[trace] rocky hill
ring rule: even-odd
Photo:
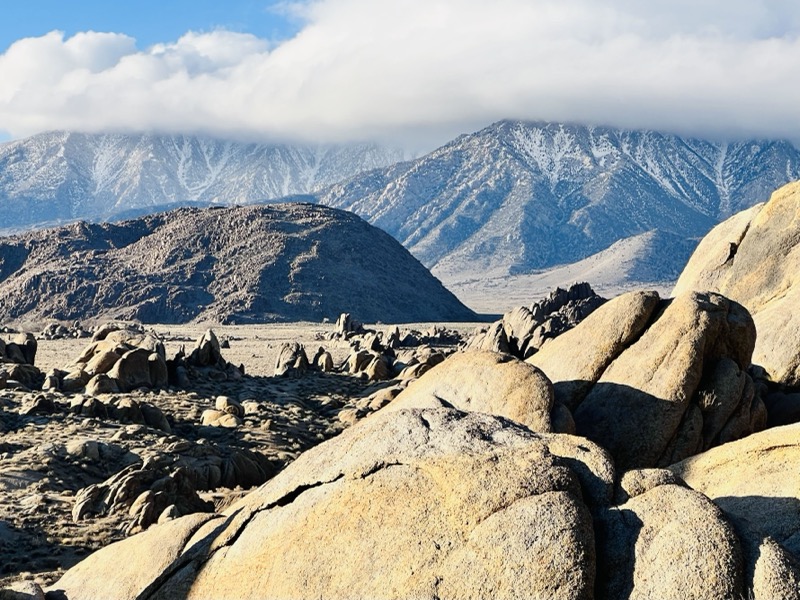
[[[474,319],[475,314],[465,307],[393,238],[349,212],[297,202],[277,205],[206,209],[186,208],[114,224],[88,224],[84,222],[0,239],[0,321],[47,318],[67,320],[95,318],[116,318],[168,323],[210,320],[242,323],[281,320],[309,320],[334,319],[342,312],[349,312],[362,321],[395,322]]]
[[[552,123],[502,121],[475,133],[462,136],[420,158],[403,162],[403,152],[375,145],[310,146],[245,144],[186,136],[96,135],[54,132],[0,145],[0,232],[16,232],[41,223],[59,224],[78,219],[97,221],[132,218],[178,206],[228,205],[270,201],[296,194],[314,193],[314,202],[353,211],[395,237],[448,286],[469,301],[508,276],[544,275],[543,289],[572,282],[569,271],[586,271],[588,264],[550,272],[597,255],[623,240],[628,242],[592,263],[620,254],[627,265],[651,263],[652,249],[669,239],[678,252],[660,252],[659,268],[596,269],[576,279],[588,279],[599,289],[621,289],[633,282],[653,282],[676,277],[691,249],[717,223],[740,210],[766,200],[773,189],[800,176],[800,151],[789,142],[772,140],[723,143],[648,131],[633,131]],[[655,241],[637,237],[649,233]]]
[[[800,151],[785,141],[754,141],[725,144],[647,131],[631,131],[550,123],[503,121],[470,135],[463,136],[421,158],[354,177],[319,194],[320,203],[351,210],[393,235],[446,283],[535,272],[575,262],[606,249],[617,241],[654,230],[685,239],[698,239],[723,218],[766,199],[774,188],[800,176]],[[682,251],[664,270],[678,273],[686,256]]]
[[[190,136],[130,135],[104,135],[63,132],[50,132],[0,145],[0,208],[4,216],[0,229],[21,228],[36,224],[75,220],[104,220],[135,210],[143,214],[156,211],[165,205],[190,202],[227,204],[246,203],[310,192],[352,176],[359,172],[389,165],[403,158],[402,152],[372,144],[327,146],[276,144],[249,144]]]

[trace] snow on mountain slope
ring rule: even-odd
[[[800,151],[787,141],[714,142],[654,132],[504,120],[475,133],[462,136],[418,159],[402,162],[402,153],[375,145],[335,146],[300,146],[244,144],[185,136],[94,135],[54,132],[0,145],[0,232],[41,224],[79,219],[98,220],[132,217],[177,205],[246,204],[313,192],[316,202],[353,211],[392,235],[448,284],[542,272],[586,259],[623,240],[656,230],[682,248],[729,215],[766,199],[771,191],[790,180],[800,178]],[[673,272],[683,267],[683,251],[660,253],[656,271]],[[613,277],[610,271],[593,271],[597,277]]]
[[[186,136],[130,135],[117,134],[95,135],[61,132],[51,132],[0,145],[0,207],[5,217],[0,227],[4,229],[65,220],[110,218],[121,212],[176,203],[247,203],[311,192],[364,171],[388,165],[403,159],[403,152],[371,144],[328,146],[308,146],[248,144]]]
[[[528,273],[581,260],[622,240],[654,229],[683,239],[700,237],[723,217],[764,199],[770,191],[789,180],[800,177],[800,152],[786,141],[754,141],[723,144],[648,131],[629,131],[572,125],[502,121],[471,135],[463,136],[417,160],[358,176],[318,193],[320,203],[351,210],[395,236],[424,263],[449,282]],[[668,268],[679,266],[674,258]]]

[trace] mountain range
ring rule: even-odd
[[[648,131],[632,131],[575,125],[503,121],[470,135],[464,135],[421,158],[359,175],[319,192],[318,202],[353,211],[394,236],[446,283],[539,272],[578,261],[612,246],[615,242],[654,230],[664,233],[657,242],[673,243],[671,236],[697,240],[724,217],[764,200],[781,184],[800,177],[800,151],[788,141],[713,142]],[[677,251],[675,264],[661,267],[662,274],[675,279],[689,256]]]
[[[501,121],[474,133],[463,135],[418,159],[404,160],[403,152],[376,145],[306,146],[242,144],[184,136],[45,134],[0,145],[0,231],[77,219],[106,220],[138,216],[170,206],[272,202],[292,194],[305,194],[302,199],[352,211],[395,237],[441,280],[464,295],[495,289],[485,282],[504,280],[528,287],[534,281],[554,283],[580,272],[601,279],[590,281],[601,289],[640,281],[674,282],[699,238],[723,218],[767,199],[772,190],[800,176],[800,152],[791,142],[778,140],[723,142],[686,138],[664,133],[553,123]],[[622,268],[587,269],[590,264],[626,265]]]
[[[96,134],[50,132],[0,145],[0,210],[4,216],[0,230],[22,229],[36,225],[51,225],[74,220],[110,220],[150,213],[181,204],[244,204],[311,192],[348,178],[362,171],[392,164],[404,158],[403,151],[373,144],[325,145],[249,144],[191,136]]]

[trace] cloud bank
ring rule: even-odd
[[[800,5],[793,0],[652,0],[646,3],[634,0],[391,0],[322,0],[287,5],[304,23],[297,36],[280,43],[222,30],[206,33],[187,32],[181,39],[142,49],[125,33],[84,32],[66,39],[60,31],[14,42],[0,58],[0,128],[17,138],[46,130],[187,132],[254,140],[277,139],[326,140],[380,139],[428,147],[503,118],[581,122],[718,137],[800,137]]]

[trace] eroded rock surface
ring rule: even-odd
[[[537,368],[511,356],[488,351],[477,351],[473,350],[454,354],[410,384],[391,404],[389,409],[448,407],[468,411],[487,413],[505,417],[520,423],[537,432],[574,432],[574,426],[568,412],[563,406],[555,404],[552,385],[545,375]]]
[[[148,590],[147,598],[258,597],[266,591],[278,598],[460,597],[465,598],[593,598],[595,566],[592,520],[582,480],[606,478],[611,467],[600,448],[576,438],[558,439],[551,448],[550,439],[491,416],[441,409],[404,411],[376,415],[301,458],[271,482],[190,534],[198,519],[174,521],[162,534],[189,540],[169,555],[145,564],[115,566],[120,598]],[[117,552],[147,556],[150,545],[159,543],[154,530],[103,550],[76,567],[55,585],[71,598],[89,597],[98,592],[101,578],[111,567]],[[594,474],[589,465],[600,463],[604,470]],[[581,462],[583,469],[572,469],[571,461]],[[583,456],[598,455],[595,460],[581,461]]]
[[[756,335],[752,319],[742,306],[717,294],[689,293],[669,301],[660,301],[655,292],[633,292],[618,297],[597,310],[578,326],[549,342],[528,361],[542,370],[553,381],[556,399],[572,410],[577,432],[599,443],[611,452],[620,468],[665,466],[715,445],[740,438],[764,427],[767,412],[746,370],[749,366]]]
[[[742,304],[751,312],[758,331],[758,337],[753,356],[753,362],[764,367],[774,381],[795,387],[800,386],[800,314],[797,309],[800,304],[800,181],[783,186],[773,194],[769,201],[735,215],[715,228],[703,239],[684,270],[673,291],[675,295],[691,290],[712,291],[718,292]]]
[[[732,522],[743,541],[749,567],[747,574],[751,580],[756,598],[800,598],[800,487],[797,480],[797,466],[800,462],[800,425],[795,424],[766,430],[733,443],[726,444],[673,465],[669,468],[695,489],[712,499]]]

